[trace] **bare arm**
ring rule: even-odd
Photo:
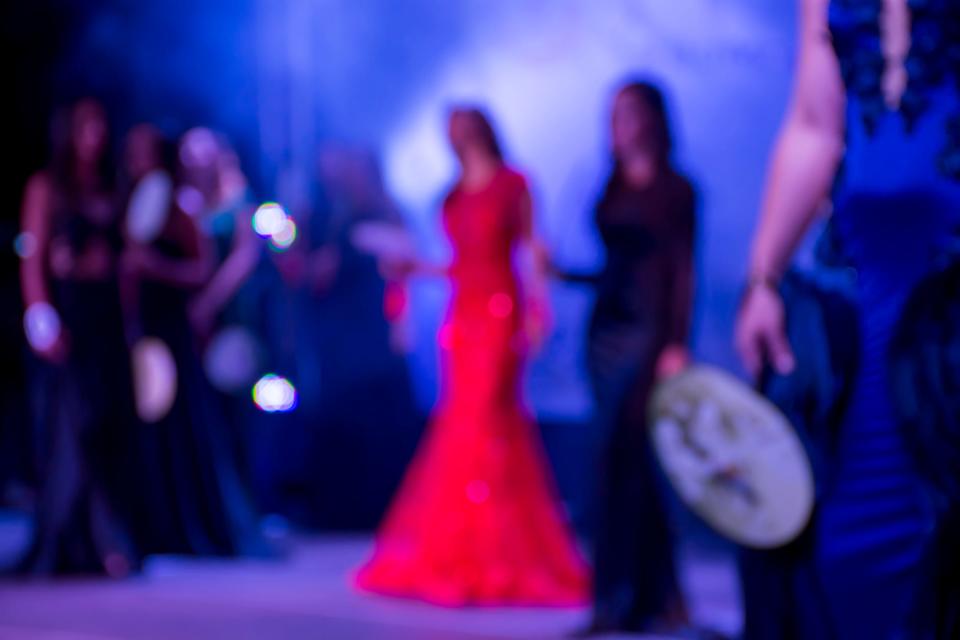
[[[248,223],[248,210],[238,212],[231,251],[219,268],[215,271],[204,289],[199,293],[199,297],[209,308],[213,314],[219,313],[236,294],[255,269],[260,253],[260,242]]]
[[[792,369],[793,361],[784,333],[782,305],[772,287],[784,272],[804,234],[818,214],[832,184],[843,153],[845,95],[837,59],[830,43],[827,18],[828,0],[802,0],[801,7],[798,62],[792,100],[772,155],[760,220],[754,239],[750,261],[751,286],[745,299],[737,327],[737,345],[746,366],[756,375],[768,358],[782,374]]]
[[[23,299],[29,316],[30,310],[35,309],[42,305],[47,305],[48,313],[52,312],[52,298],[49,287],[49,249],[51,241],[51,234],[53,189],[48,177],[41,173],[35,175],[28,181],[25,191],[21,214],[21,231],[33,239],[33,250],[22,260],[20,274]],[[39,356],[54,362],[61,362],[67,355],[67,342],[62,331],[58,329],[56,335],[50,335],[50,342],[36,343],[31,339],[31,346]],[[27,326],[28,339],[31,333],[31,327]]]
[[[751,260],[751,274],[767,277],[777,277],[782,273],[829,191],[840,161],[843,149],[845,96],[837,60],[829,40],[827,20],[828,0],[803,0],[801,14],[800,49],[793,96],[772,157],[760,222],[755,236]]]
[[[548,279],[550,260],[546,247],[536,233],[533,217],[533,203],[529,190],[525,188],[520,195],[519,208],[519,242],[517,250],[522,261],[521,277],[523,282],[525,305],[524,314],[528,336],[533,346],[537,346],[546,336],[551,321],[550,314]]]
[[[142,277],[187,289],[198,289],[210,280],[213,264],[211,252],[208,244],[201,241],[200,232],[195,221],[184,213],[175,211],[173,236],[184,251],[184,257],[176,258],[165,256],[156,251],[143,247],[138,266]]]
[[[50,241],[51,207],[52,193],[48,179],[40,173],[30,178],[26,185],[21,214],[21,231],[33,239],[34,250],[22,260],[20,274],[24,302],[26,307],[39,302],[51,303],[48,283],[47,260]]]

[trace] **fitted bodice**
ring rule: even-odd
[[[689,284],[686,278],[677,278],[685,263],[692,261],[695,199],[692,186],[685,178],[672,171],[667,171],[655,183],[644,189],[609,186],[596,208],[595,221],[605,248],[606,262],[599,279],[595,321],[601,323],[653,324],[658,330],[687,325],[686,319],[674,317],[678,311],[674,302],[677,297],[689,299]],[[685,292],[678,295],[678,288],[683,288]]]
[[[468,191],[458,188],[449,195],[444,205],[444,225],[453,249],[451,276],[457,289],[511,288],[515,285],[513,251],[529,222],[521,206],[523,196],[527,189],[525,177],[506,167],[502,167],[486,187],[478,191]]]
[[[868,296],[900,298],[934,266],[960,225],[960,0],[908,0],[911,20],[911,47],[905,64],[909,79],[898,109],[888,107],[881,85],[886,67],[880,26],[884,0],[833,0],[830,9],[830,28],[847,93],[846,152],[834,189],[835,224],[839,240],[848,259],[861,275],[861,291]]]

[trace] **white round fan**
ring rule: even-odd
[[[786,417],[771,403],[739,380],[720,370],[704,366],[695,366],[661,384],[655,389],[651,403],[651,437],[665,473],[683,501],[721,534],[744,546],[756,548],[775,548],[793,541],[807,526],[814,507],[814,485],[812,468],[803,445]]]
[[[145,337],[137,341],[132,350],[132,362],[136,411],[145,423],[154,423],[164,418],[170,411],[175,401],[177,392],[177,371],[175,361],[167,345],[157,337]]]
[[[167,173],[161,170],[154,170],[146,175],[138,182],[131,195],[127,210],[126,223],[127,232],[131,239],[142,244],[148,244],[154,241],[162,232],[166,224],[173,199],[173,182]]]

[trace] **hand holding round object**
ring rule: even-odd
[[[351,242],[359,251],[373,255],[383,260],[393,263],[411,263],[417,261],[417,253],[410,233],[402,226],[394,223],[382,222],[363,222],[355,225],[351,232],[350,237]]]
[[[154,241],[162,232],[166,225],[173,199],[173,184],[167,173],[161,170],[154,170],[146,175],[138,182],[131,195],[127,210],[126,223],[126,230],[131,239],[142,244],[148,244]]]
[[[164,418],[172,408],[177,395],[177,368],[169,347],[160,339],[153,337],[145,337],[136,342],[132,350],[132,364],[134,383],[135,404],[138,415],[144,422],[155,423]]]
[[[739,380],[718,369],[697,365],[659,384],[654,392],[650,406],[652,439],[663,469],[682,500],[718,532],[743,546],[763,549],[784,546],[799,536],[808,524],[814,505],[814,485],[812,468],[803,445],[785,416],[771,403]]]

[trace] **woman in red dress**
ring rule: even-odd
[[[481,110],[460,108],[452,111],[449,122],[450,142],[462,168],[459,180],[443,202],[443,221],[455,254],[449,267],[419,266],[416,271],[447,275],[452,283],[452,297],[447,319],[440,333],[443,365],[441,399],[427,433],[379,533],[374,556],[356,577],[360,588],[378,593],[416,598],[443,605],[572,605],[584,603],[588,595],[587,571],[563,517],[536,430],[521,400],[522,372],[527,353],[543,333],[545,314],[538,256],[533,234],[531,200],[524,176],[506,166],[493,129]],[[531,275],[521,288],[520,253],[533,257]]]

